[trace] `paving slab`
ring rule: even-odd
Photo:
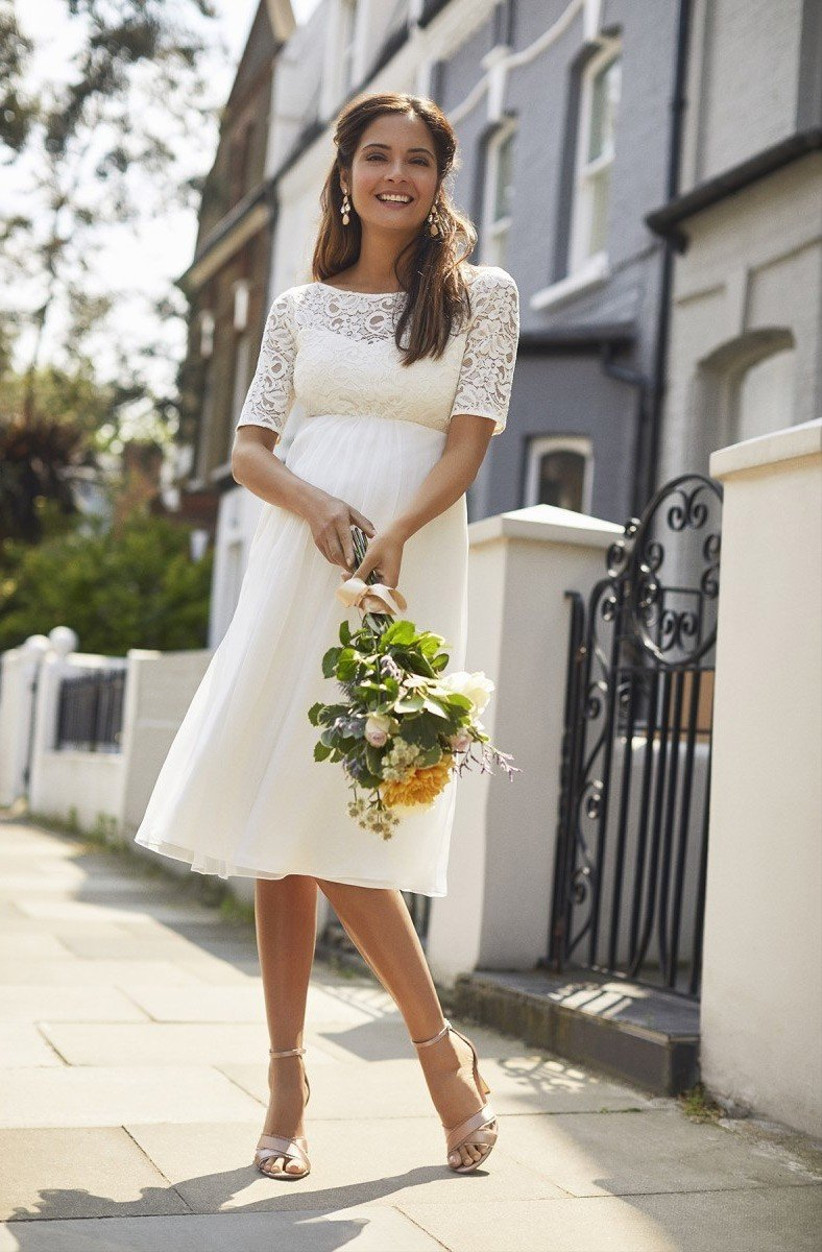
[[[816,1172],[792,1159],[754,1151],[721,1124],[703,1124],[692,1120],[677,1108],[657,1109],[637,1113],[621,1112],[609,1116],[584,1112],[551,1116],[520,1116],[510,1122],[508,1150],[518,1159],[542,1170],[544,1162],[550,1177],[570,1195],[589,1196],[641,1194],[646,1192],[736,1190],[752,1187],[804,1185],[822,1182],[822,1157]]]
[[[0,1020],[8,1022],[63,1021],[145,1021],[147,1016],[134,1001],[118,990],[108,987],[90,987],[58,985],[26,985],[22,986],[0,986]]]
[[[200,982],[193,971],[185,971],[178,964],[168,960],[108,960],[84,961],[13,959],[0,957],[0,986],[23,986],[33,984],[40,986],[110,987],[121,990],[158,985],[178,987],[182,985],[196,986]]]
[[[413,1221],[387,1205],[355,1207],[342,1213],[305,1211],[226,1214],[218,1217],[118,1218],[74,1222],[54,1221],[41,1223],[35,1228],[19,1223],[0,1228],[0,1252],[159,1252],[273,1252],[334,1252],[353,1245],[361,1252],[442,1252],[442,1245],[419,1229]]]
[[[183,1214],[190,1211],[182,1198],[143,1153],[132,1137],[122,1128],[61,1128],[0,1130],[0,1154],[4,1163],[0,1181],[0,1219],[26,1221],[134,1215]],[[27,1235],[20,1234],[21,1247],[29,1247]],[[43,1167],[44,1161],[51,1167],[47,1172]]]
[[[0,1055],[3,1059],[3,1066],[18,1067],[62,1066],[64,1062],[47,1040],[36,1025],[28,1023],[0,1024]]]
[[[44,932],[38,927],[10,935],[0,924],[0,953],[4,958],[13,951],[15,960],[20,959],[38,961],[52,961],[59,960],[65,964],[73,955],[55,936]]]
[[[659,1099],[591,1075],[566,1082],[557,1062],[543,1056],[527,1054],[501,1062],[486,1053],[481,1056],[480,1071],[491,1088],[490,1099],[495,1111],[501,1115],[545,1112],[592,1112],[655,1108]],[[340,1082],[339,1066],[317,1065],[315,1075],[312,1063],[326,1048],[326,1037],[320,1037],[313,1049],[311,1034],[306,1033],[306,1063],[315,1109],[334,1110],[333,1116],[357,1118],[361,1116],[370,1117],[415,1116],[430,1107],[430,1097],[421,1067],[415,1059],[359,1062],[357,1075]],[[220,1064],[221,1071],[259,1100],[267,1100],[267,1066],[263,1063],[242,1064],[230,1061]]]
[[[142,912],[135,908],[130,909],[115,901],[105,904],[75,899],[52,899],[47,897],[42,899],[35,898],[22,901],[17,906],[24,916],[48,924],[63,922],[111,922],[136,924],[146,926],[153,922],[173,927],[175,921],[186,922],[190,925],[200,920],[207,926],[213,925],[213,914],[211,910],[192,904],[179,907],[152,907],[150,913]]]
[[[358,1119],[354,1135],[349,1119],[310,1118],[307,1129],[312,1170],[305,1178],[284,1183],[263,1177],[251,1164],[262,1123],[222,1126],[215,1124],[185,1127],[130,1125],[128,1129],[160,1172],[170,1180],[193,1210],[203,1212],[250,1207],[343,1209],[364,1202],[395,1204],[420,1194],[448,1201],[469,1178],[450,1171],[446,1161],[445,1138],[435,1114],[413,1118],[399,1118],[390,1123],[383,1119]],[[481,1167],[471,1179],[488,1199],[561,1198],[566,1194],[539,1171],[527,1167],[503,1150],[501,1137],[487,1169]]]
[[[196,944],[175,935],[172,931],[161,932],[156,935],[139,937],[114,924],[98,924],[92,923],[70,927],[64,925],[52,927],[52,932],[72,955],[85,960],[126,960],[134,958],[138,951],[141,959],[160,960],[196,959],[201,953]]]
[[[306,1118],[313,1169],[307,1177],[284,1183],[261,1176],[251,1161],[266,1112],[268,1039],[253,926],[226,919],[146,868],[55,834],[13,824],[0,817],[0,1070],[0,1152],[6,1178],[5,1213],[16,1218],[0,1228],[0,1252],[102,1252],[129,1249],[334,1252],[348,1244],[381,1252],[484,1252],[803,1252],[819,1244],[822,1151],[782,1128],[765,1135],[760,1123],[691,1121],[673,1098],[657,1096],[448,1013],[475,1042],[502,1128],[488,1165],[465,1177],[454,1174],[446,1165],[444,1136],[402,1016],[389,994],[365,973],[315,962],[309,990],[305,1036],[312,1094]]]
[[[71,1127],[119,1125],[128,1122],[190,1122],[201,1118],[203,1109],[227,1121],[259,1117],[262,1106],[218,1071],[192,1063],[186,1066],[156,1066],[64,1067],[60,1069],[6,1069],[0,1076],[0,1124],[9,1127],[53,1127],[58,1116],[60,1126]]]
[[[193,1060],[200,1064],[227,1066],[234,1063],[260,1066],[263,1085],[237,1084],[256,1097],[258,1087],[266,1098],[266,1063],[259,1058],[267,1058],[269,1044],[266,1025],[262,1021],[255,1023],[212,1023],[178,1024],[173,1023],[103,1024],[51,1023],[40,1028],[43,1035],[72,1066],[105,1066],[114,1056],[122,1066],[187,1065]],[[333,1064],[328,1054],[315,1054],[315,1064]]]
[[[820,1222],[822,1218],[822,1189],[811,1186],[799,1188],[763,1188],[755,1190],[575,1199],[488,1202],[478,1196],[470,1202],[430,1203],[424,1198],[400,1202],[399,1207],[451,1252],[712,1252],[818,1252]],[[478,1191],[476,1174],[460,1180]]]
[[[249,981],[245,985],[215,987],[143,987],[131,993],[134,1003],[142,1009],[145,1015],[156,1021],[181,1022],[260,1022],[264,1016],[262,985],[259,980]],[[309,988],[306,1016],[315,1026],[318,1021],[368,1023],[372,1020],[366,1010],[331,994],[312,984]]]

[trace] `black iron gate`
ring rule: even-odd
[[[695,997],[699,995],[710,785],[711,731],[722,493],[718,482],[698,474],[684,474],[665,484],[607,553],[607,575],[594,586],[586,606],[580,593],[570,591],[571,618],[551,928],[547,964],[558,972],[568,965],[582,966]]]

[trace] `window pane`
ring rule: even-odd
[[[582,454],[570,451],[548,452],[540,458],[540,468],[538,494],[538,502],[576,511],[582,511],[585,458]]]
[[[590,194],[591,198],[591,222],[588,255],[592,255],[606,248],[607,234],[610,181],[611,167],[607,166],[591,178]]]
[[[591,118],[588,151],[588,161],[592,161],[601,156],[612,154],[616,112],[621,92],[621,59],[617,57],[595,75],[592,85]]]
[[[513,131],[497,146],[496,177],[494,208],[494,220],[509,216],[511,212],[513,191],[512,173]]]

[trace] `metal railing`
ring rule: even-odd
[[[660,487],[640,519],[631,518],[623,537],[609,548],[607,576],[593,587],[587,606],[579,592],[566,592],[572,602],[551,925],[546,965],[559,972],[572,963],[697,997],[700,979],[709,811],[713,670],[719,583],[721,488],[711,478],[687,473]]]
[[[86,674],[62,678],[59,690],[55,749],[121,752],[125,669],[92,670]]]

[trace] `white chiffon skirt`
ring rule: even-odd
[[[340,764],[313,760],[320,729],[311,725],[306,713],[316,701],[335,702],[342,694],[336,680],[323,678],[321,662],[326,649],[339,644],[339,624],[344,618],[356,629],[363,619],[359,609],[346,609],[335,594],[343,573],[317,550],[308,522],[289,510],[265,503],[255,531],[235,613],[206,670],[162,766],[135,839],[142,846],[190,864],[192,870],[206,874],[276,879],[295,873],[364,886],[397,888],[432,896],[445,896],[447,864],[457,785],[454,775],[430,807],[405,809],[389,840],[359,826],[346,810],[353,793]],[[284,459],[294,473],[359,509],[378,531],[406,507],[443,451],[446,433],[409,422],[376,417],[329,414],[305,418]],[[465,495],[406,540],[398,586],[409,604],[403,616],[444,636],[450,659],[445,672],[465,668],[468,543]]]

